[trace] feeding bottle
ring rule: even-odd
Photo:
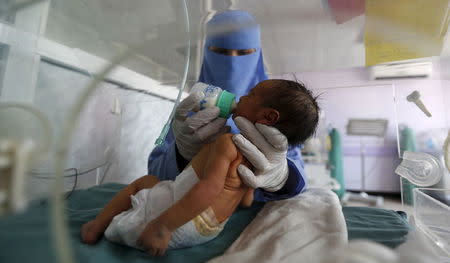
[[[218,87],[200,82],[197,82],[192,88],[192,92],[201,92],[203,96],[196,110],[203,110],[203,109],[216,106],[220,109],[219,117],[225,118],[229,117],[231,113],[236,107],[235,95]]]

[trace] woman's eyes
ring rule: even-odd
[[[229,53],[227,49],[218,49],[214,52],[224,55],[228,55],[228,53]]]
[[[255,49],[244,49],[242,50],[237,50],[238,56],[251,54],[255,52],[257,50]]]
[[[235,56],[239,56],[248,55],[255,52],[256,50],[255,48],[249,49],[238,49],[240,50],[234,49],[228,49],[211,46],[209,49],[214,52],[222,55]]]

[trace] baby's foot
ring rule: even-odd
[[[91,220],[83,225],[81,229],[81,239],[83,243],[90,244],[95,244],[103,233],[104,231],[95,220]]]

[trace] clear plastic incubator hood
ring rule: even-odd
[[[92,186],[107,182],[128,182],[137,176],[146,174],[146,159],[169,116],[177,98],[183,94],[180,90],[186,85],[191,52],[188,10],[185,1],[72,1],[60,0],[10,1],[0,2],[0,216],[19,212],[25,209],[29,201],[49,196],[52,208],[49,217],[59,262],[73,262],[72,250],[68,242],[65,222],[66,212],[76,208],[64,207],[64,200],[74,189]]]
[[[398,124],[400,163],[395,172],[402,177],[400,183],[402,194],[402,200],[404,204],[413,206],[414,225],[429,238],[429,242],[433,245],[436,253],[440,256],[441,262],[448,262],[450,255],[449,239],[450,227],[448,223],[450,198],[450,165],[448,161],[450,154],[449,142],[450,138],[450,105],[449,100],[450,96],[449,59],[445,57],[431,59],[437,73],[427,81],[419,81],[411,82],[408,88],[395,89],[396,116]]]
[[[336,1],[288,0],[281,5],[270,0],[220,1],[147,0],[0,0],[0,217],[21,212],[35,202],[49,203],[50,211],[48,216],[57,262],[77,262],[68,238],[66,223],[69,212],[78,209],[65,203],[73,191],[109,182],[127,183],[147,173],[147,159],[150,152],[166,135],[174,108],[196,82],[201,69],[204,45],[205,24],[215,13],[231,9],[240,9],[251,12],[261,27],[261,38],[265,68],[270,77],[279,77],[290,73],[368,66],[389,60],[405,59],[403,55],[376,57],[380,34],[389,34],[397,37],[404,30],[382,21],[383,17],[368,16],[367,10],[375,14],[380,10],[370,5],[338,6]],[[420,133],[424,122],[432,120],[429,126],[439,129],[448,128],[450,112],[447,99],[447,108],[429,107],[432,118],[420,115],[414,123],[399,123],[411,128],[415,125]],[[436,42],[428,43],[422,34],[420,47],[426,47],[425,56],[440,55]],[[399,119],[411,113],[412,104],[405,99],[397,108]],[[449,82],[443,79],[440,97],[449,98]],[[412,87],[409,93],[418,88],[426,102],[427,96],[433,96],[431,90]],[[417,39],[409,38],[402,43],[409,47],[416,47]],[[433,147],[438,144],[429,144],[424,134],[424,147]],[[405,98],[409,94],[397,92],[396,99]],[[446,109],[447,115],[435,114]],[[433,13],[433,17],[440,18],[440,14]],[[444,157],[441,151],[436,158]]]

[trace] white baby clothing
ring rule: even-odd
[[[136,245],[137,240],[148,223],[159,216],[163,212],[184,196],[199,180],[192,166],[188,166],[181,174],[176,177],[175,181],[161,181],[153,187],[148,189],[143,189],[131,197],[132,207],[128,210],[121,213],[115,216],[105,232],[105,237],[110,241],[128,245],[140,249],[144,249]],[[199,215],[173,232],[169,244],[169,248],[180,248],[193,246],[199,244],[204,243],[216,237],[221,231],[226,222],[219,223],[215,216],[214,212],[210,207]]]

